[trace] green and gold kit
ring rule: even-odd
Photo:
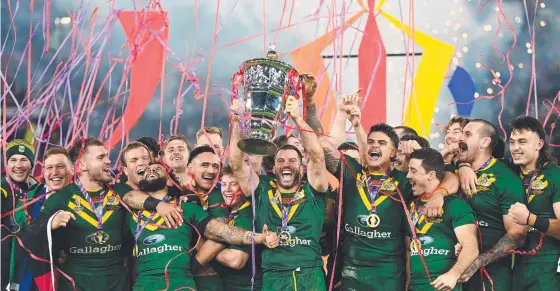
[[[516,255],[514,267],[514,290],[532,291],[533,290],[558,290],[560,283],[560,275],[557,271],[557,267],[560,259],[560,241],[548,236],[544,236],[541,248],[533,255]],[[527,206],[530,212],[540,217],[551,219],[557,219],[552,204],[560,202],[560,167],[551,163],[547,163],[541,170],[531,173],[525,174],[521,173],[525,188],[527,202]],[[541,233],[534,228],[530,228],[525,244],[521,249],[526,252],[535,249],[540,241]]]
[[[326,198],[325,193],[318,192],[308,183],[303,183],[295,193],[281,193],[277,190],[275,177],[260,176],[260,182],[253,194],[256,205],[256,226],[258,232],[262,232],[262,227],[266,224],[271,231],[277,231],[279,236],[279,247],[272,249],[263,249],[262,254],[263,282],[263,290],[292,290],[296,289],[303,290],[321,290],[325,289],[324,275],[321,269],[323,264],[319,242],[326,210]],[[276,280],[284,276],[290,279],[286,280]]]
[[[127,185],[121,185],[113,187],[107,187],[93,191],[86,191],[97,210],[102,210],[102,228],[99,230],[97,217],[89,202],[75,182],[64,187],[46,200],[40,211],[47,215],[52,215],[60,210],[72,212],[77,220],[71,220],[68,225],[55,231],[55,236],[64,238],[57,241],[57,247],[63,250],[67,255],[66,261],[60,268],[73,279],[78,290],[123,290],[126,280],[123,258],[127,255],[126,250],[130,250],[130,243],[125,235],[124,226],[126,215],[126,211],[119,202],[122,195],[132,189]],[[69,281],[60,279],[58,290],[73,290]]]
[[[410,264],[411,279],[408,291],[415,291],[433,290],[420,255],[420,250],[424,259],[432,280],[449,271],[455,264],[457,260],[454,249],[455,245],[458,241],[455,234],[455,228],[469,224],[475,224],[475,216],[473,211],[467,203],[456,196],[452,195],[445,198],[442,217],[428,222],[424,213],[424,209],[427,199],[419,199],[409,203],[409,208],[411,220],[415,226],[417,238],[420,242],[420,249],[418,248],[418,244],[411,243]],[[455,288],[459,291],[460,284]],[[414,236],[410,235],[412,241]]]
[[[229,245],[228,248],[234,250],[238,250],[247,253],[250,257],[243,268],[239,270],[232,269],[221,265],[215,267],[222,279],[224,290],[240,291],[245,290],[250,291],[252,284],[251,280],[253,276],[252,259],[252,245]],[[238,208],[231,211],[228,220],[229,225],[237,226],[250,231],[253,231],[253,213],[250,201],[245,201]],[[261,290],[262,281],[260,267],[261,267],[260,260],[261,246],[255,245],[256,258],[255,256],[256,269],[254,281],[254,286],[253,290]]]
[[[198,227],[209,215],[199,206],[192,203],[182,203],[181,207],[184,220],[183,225],[177,228],[161,227],[166,224],[164,219],[154,212],[150,212],[146,210],[129,215],[128,221],[129,231],[135,239],[134,254],[136,258],[136,270],[138,278],[132,290],[154,290],[165,289],[165,272],[166,268],[170,280],[168,290],[174,290],[184,287],[194,288],[195,286],[190,269],[190,259],[188,251],[194,246],[191,241],[199,236],[193,234],[193,227]],[[168,203],[176,204],[175,198]]]
[[[401,194],[406,202],[412,198],[411,186],[405,174],[396,170],[392,170],[388,173],[366,173],[357,160],[345,155],[341,162],[345,160],[343,178],[343,189],[344,265],[342,273],[342,284],[344,290],[404,290],[405,274],[405,251],[404,242],[408,227],[401,199]],[[368,185],[369,178],[373,185],[380,188],[374,202],[376,218],[371,215],[372,205]],[[338,164],[338,172],[335,176],[340,177],[341,164]],[[380,180],[384,180],[382,184],[378,185]]]
[[[525,199],[524,191],[522,182],[516,174],[510,170],[509,166],[494,158],[488,161],[487,166],[477,171],[477,193],[471,196],[466,197],[465,201],[469,204],[474,211],[476,215],[479,232],[480,246],[481,244],[480,253],[483,253],[493,248],[496,244],[506,233],[506,231],[503,220],[503,216],[508,214],[510,206],[517,202],[524,203]],[[486,269],[493,283],[495,291],[510,290],[511,286],[511,256],[507,256],[487,266]],[[478,270],[464,286],[466,290],[482,290],[483,286],[487,288],[491,287],[490,280]]]

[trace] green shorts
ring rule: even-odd
[[[195,276],[194,279],[198,291],[224,291],[222,283],[223,284],[221,279],[219,275],[212,275],[208,276]]]
[[[373,291],[378,290],[390,290],[401,291],[405,290],[406,272],[406,268],[402,264],[379,266],[357,266],[347,262],[345,262],[342,271],[342,290],[349,291],[354,291],[369,290]]]
[[[168,287],[165,278],[165,274],[144,275],[140,275],[137,279],[132,289],[134,291],[145,291],[168,290],[192,290],[190,291],[196,290],[196,287],[193,278],[183,273],[169,273],[169,285]]]
[[[321,267],[316,267],[312,268],[308,268],[292,270],[276,271],[263,271],[263,281],[262,290],[271,291],[322,291],[326,290],[325,283],[324,273]]]
[[[556,291],[560,289],[560,274],[556,272],[557,262],[544,262],[542,263],[530,263],[516,264],[513,273],[513,282],[512,286],[514,291]]]
[[[74,274],[68,271],[63,271],[71,277],[74,282],[77,291],[96,291],[100,290],[113,291],[117,291],[128,290],[126,289],[128,279],[124,271],[113,274],[100,275],[93,272],[89,275],[78,274]],[[60,274],[57,291],[74,291],[74,288],[71,282],[62,275]]]
[[[512,272],[510,264],[506,263],[497,263],[491,264],[485,268],[492,280],[492,284],[485,274],[485,273],[480,270],[475,273],[467,282],[463,284],[463,291],[480,291],[486,289],[486,290],[501,291],[512,291]]]
[[[260,280],[255,279],[255,281],[253,285],[250,281],[250,279],[247,283],[247,280],[223,280],[223,288],[224,290],[233,291],[258,291],[262,290],[262,281]]]

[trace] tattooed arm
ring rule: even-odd
[[[160,201],[155,208],[155,209],[160,216],[164,218],[167,226],[175,228],[177,226],[181,226],[183,221],[182,210],[181,208],[162,201]],[[144,210],[144,204],[147,199],[151,197],[150,195],[141,191],[137,190],[133,190],[128,192],[124,195],[123,200],[127,205],[133,209],[138,210]],[[145,210],[151,210],[150,208]]]
[[[240,122],[236,116],[231,123],[231,132],[229,152],[229,162],[234,175],[238,182],[241,189],[245,195],[245,196],[250,197],[256,187],[259,183],[259,177],[255,171],[251,171],[251,168],[245,162],[244,155],[237,145],[241,137],[240,128],[239,130]],[[238,110],[237,99],[232,106],[232,110]]]
[[[217,219],[213,219],[208,222],[204,231],[204,236],[207,238],[215,241],[227,243],[235,245],[245,245],[252,244],[253,240],[257,244],[265,244],[268,248],[276,247],[278,242],[276,234],[272,232],[268,232],[266,225],[263,229],[263,233],[255,233],[253,238],[252,232],[239,227],[229,225],[216,220]]]
[[[306,109],[307,110],[306,114],[306,118],[305,120],[309,125],[314,132],[320,135],[324,134],[324,130],[318,116],[316,106],[315,104],[309,104],[308,102]]]
[[[460,281],[466,282],[472,275],[482,267],[484,267],[506,256],[510,255],[510,251],[520,248],[525,242],[527,227],[519,225],[512,221],[512,219],[504,214],[503,219],[505,228],[507,232],[496,244],[493,248],[479,255],[475,261],[463,274],[460,279]]]

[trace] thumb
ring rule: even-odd
[[[263,232],[262,230],[263,234],[267,235],[268,233],[268,228],[266,224],[263,226]]]

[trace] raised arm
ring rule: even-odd
[[[235,116],[231,125],[231,133],[229,151],[229,162],[235,177],[237,180],[242,191],[247,197],[251,196],[254,190],[259,183],[259,178],[256,172],[251,170],[249,166],[245,163],[244,154],[237,145],[241,138],[240,128],[240,121],[237,115]],[[239,107],[238,100],[234,100],[232,104],[232,111],[237,112]]]
[[[454,266],[446,273],[438,277],[431,285],[438,290],[452,290],[455,286],[459,278],[474,262],[479,254],[476,224],[467,224],[454,228],[454,231],[459,243],[462,247],[462,251],[460,253]]]
[[[528,228],[517,224],[508,216],[504,214],[503,219],[505,228],[507,232],[496,244],[493,248],[479,255],[473,264],[465,271],[461,277],[461,281],[465,282],[479,269],[488,265],[503,257],[510,255],[510,251],[514,250],[522,246],[525,242],[526,235]],[[461,253],[465,250],[463,249]]]
[[[128,192],[124,195],[123,200],[130,208],[137,210],[141,210],[156,211],[165,221],[168,227],[176,228],[177,226],[181,226],[183,221],[182,210],[181,208],[162,201],[153,197],[148,194],[138,190],[133,190]]]
[[[359,151],[361,160],[366,162],[368,153],[368,148],[367,135],[361,123],[361,112],[359,107],[356,103],[351,105],[346,105],[345,109],[349,114],[349,119],[351,122],[355,132]]]
[[[316,190],[320,192],[326,192],[328,189],[328,172],[325,163],[325,156],[317,136],[310,127],[299,114],[299,109],[297,101],[294,97],[290,96],[286,102],[286,111],[290,116],[300,131],[300,135],[305,149],[309,156],[309,161],[307,169],[307,175],[310,185]]]

